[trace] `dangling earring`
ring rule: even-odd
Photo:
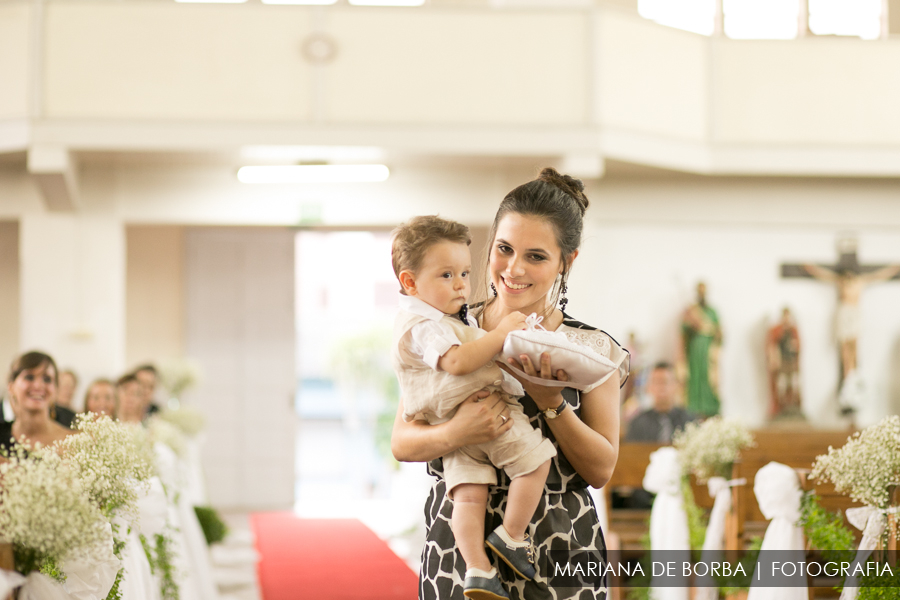
[[[490,284],[490,288],[492,292],[494,297],[497,297],[498,295],[497,289],[496,288],[492,281]]]
[[[559,306],[561,311],[565,311],[566,306],[568,302],[566,295],[567,291],[567,286],[564,280],[560,289],[560,293]]]

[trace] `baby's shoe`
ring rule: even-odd
[[[494,553],[514,570],[517,575],[527,580],[533,580],[536,574],[534,553],[534,547],[527,532],[524,541],[516,541],[511,538],[502,524],[487,536],[485,543]]]
[[[509,596],[500,581],[496,567],[487,572],[474,568],[466,571],[466,575],[464,587],[464,595],[474,600],[508,600]]]

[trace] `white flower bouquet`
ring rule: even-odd
[[[173,409],[166,408],[159,413],[159,417],[177,427],[185,435],[189,437],[193,437],[200,433],[205,427],[205,416],[197,409],[181,405],[179,408]]]
[[[827,480],[834,484],[836,491],[847,494],[854,500],[876,508],[888,508],[891,501],[889,487],[900,484],[900,416],[895,415],[884,418],[878,423],[860,432],[854,433],[840,449],[829,447],[828,454],[817,457],[810,476],[817,481]]]
[[[23,574],[39,571],[62,582],[66,577],[60,567],[66,559],[90,557],[102,548],[108,553],[112,541],[108,522],[86,489],[76,468],[64,461],[51,449],[27,456],[23,448],[9,456],[9,462],[0,465],[0,475],[3,484],[0,488],[0,538],[13,545],[17,570]],[[106,556],[98,555],[95,560],[102,562]]]
[[[200,368],[196,362],[188,359],[171,359],[162,362],[159,366],[159,374],[160,382],[170,396],[176,398],[182,394],[183,392],[197,384],[200,378]]]
[[[146,420],[150,438],[153,443],[161,443],[169,448],[179,457],[185,457],[187,450],[186,438],[181,429],[170,422],[158,416],[154,416]]]
[[[672,444],[678,449],[682,467],[685,474],[693,474],[701,484],[713,476],[722,476],[728,479],[731,475],[731,466],[739,457],[742,450],[755,445],[752,434],[741,423],[716,416],[699,423],[688,423],[683,431],[675,433]]]
[[[58,443],[57,447],[64,459],[79,476],[84,489],[91,499],[107,517],[117,514],[127,518],[136,516],[139,491],[147,488],[149,479],[154,473],[153,458],[142,438],[144,434],[140,428],[112,421],[108,416],[98,418],[80,417],[76,424],[80,433],[69,436]]]

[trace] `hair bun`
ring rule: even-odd
[[[584,215],[589,205],[589,201],[584,192],[584,183],[580,180],[568,175],[560,174],[555,168],[547,167],[540,172],[538,179],[547,183],[555,186],[573,198],[578,205],[582,216]]]

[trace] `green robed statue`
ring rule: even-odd
[[[686,309],[682,317],[682,334],[684,355],[687,372],[686,391],[687,409],[697,415],[710,416],[718,414],[720,410],[720,403],[718,393],[718,358],[722,335],[716,311],[706,304],[706,285],[701,281],[697,286],[697,302]]]

